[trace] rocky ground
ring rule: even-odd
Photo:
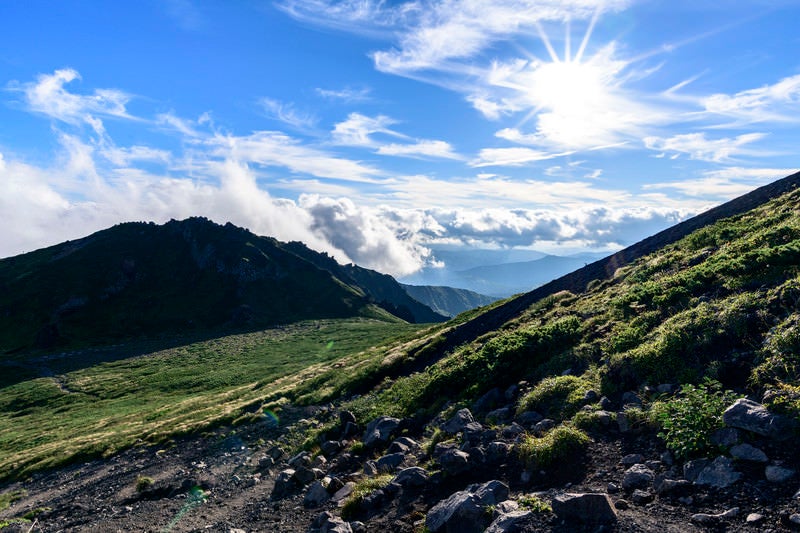
[[[653,431],[633,425],[619,405],[607,405],[586,449],[543,469],[527,469],[515,453],[523,433],[545,434],[553,424],[535,413],[514,414],[514,391],[494,392],[468,409],[452,409],[431,420],[379,418],[361,426],[351,414],[334,406],[284,409],[279,426],[272,417],[248,426],[219,428],[202,435],[180,438],[158,447],[142,446],[109,457],[71,466],[0,487],[0,493],[16,493],[21,496],[0,514],[0,524],[8,523],[3,531],[48,532],[182,531],[245,532],[411,532],[618,531],[778,531],[800,529],[800,463],[793,434],[784,421],[754,402],[740,401],[726,412],[726,428],[714,436],[723,454],[686,463],[676,462]],[[296,452],[297,436],[319,427],[316,453]]]

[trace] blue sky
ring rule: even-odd
[[[301,240],[338,258],[402,277],[437,262],[436,249],[525,247],[556,253],[618,249],[696,213],[795,171],[800,115],[800,37],[795,28],[800,12],[798,1],[472,0],[416,1],[330,0],[228,1],[0,1],[0,256],[9,256],[85,235],[118,222],[205,216],[285,240]]]

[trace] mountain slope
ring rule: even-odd
[[[132,337],[227,328],[253,328],[313,318],[390,315],[374,307],[370,290],[355,283],[353,276],[337,277],[342,268],[321,268],[318,264],[336,262],[297,243],[286,245],[272,238],[260,237],[230,224],[221,226],[199,217],[161,225],[138,223],[121,224],[81,239],[0,261],[0,351],[83,342],[105,342]],[[443,320],[419,303],[416,315],[408,312],[403,319]]]
[[[463,312],[494,303],[498,299],[464,289],[440,286],[416,285],[401,284],[404,290],[414,299],[423,303],[440,314],[453,317]]]

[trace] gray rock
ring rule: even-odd
[[[276,445],[270,448],[266,453],[271,457],[276,461],[277,461],[283,458],[285,454],[284,450],[280,446]]]
[[[768,462],[768,457],[762,450],[746,443],[742,443],[734,446],[730,449],[730,453],[733,458],[738,460],[755,462],[764,463]]]
[[[347,439],[354,436],[358,434],[359,430],[358,425],[353,422],[347,422],[344,426],[342,432],[342,438]]]
[[[316,529],[321,533],[353,533],[349,524],[331,513],[326,511],[318,516],[317,517],[312,524],[312,528]]]
[[[317,474],[313,469],[302,466],[296,469],[294,475],[294,479],[301,485],[306,485],[312,482],[317,478]]]
[[[653,471],[644,464],[635,464],[623,473],[622,488],[627,491],[631,491],[636,489],[649,487],[653,482],[655,476]]]
[[[519,435],[525,432],[524,427],[519,424],[515,422],[511,424],[502,428],[501,433],[504,438],[509,439],[514,439]],[[544,420],[535,425],[534,431],[537,431],[537,427],[544,422]]]
[[[695,523],[706,526],[715,526],[726,520],[734,518],[739,515],[740,509],[737,507],[728,510],[722,513],[716,514],[698,513],[691,516],[690,520]]]
[[[506,461],[511,451],[511,445],[502,441],[494,441],[487,446],[485,456],[486,462],[490,464],[501,464]]]
[[[631,495],[631,501],[638,505],[643,505],[649,503],[654,499],[654,495],[648,491],[644,491],[640,489],[635,489]]]
[[[616,512],[607,495],[603,494],[576,494],[566,493],[554,497],[552,501],[553,512],[562,520],[573,523],[578,523],[590,525],[611,524],[616,522],[617,518]]]
[[[494,480],[480,485],[471,485],[464,491],[460,491],[441,501],[431,508],[426,516],[425,525],[432,533],[441,531],[447,533],[481,533],[488,523],[485,506],[494,505],[508,498],[508,487],[502,482]]]
[[[497,388],[493,388],[486,393],[473,403],[472,408],[476,413],[484,413],[490,410],[499,403],[503,398],[502,392]]]
[[[672,466],[674,463],[674,458],[671,452],[667,450],[668,451],[664,451],[660,456],[660,459],[662,463],[668,466]]]
[[[620,411],[616,413],[616,421],[620,432],[625,433],[629,432],[631,428],[630,429],[630,424],[627,416],[624,411]]]
[[[405,468],[399,471],[393,480],[393,482],[398,484],[405,488],[406,487],[421,487],[425,485],[429,478],[429,476],[426,470],[420,467],[408,467],[410,468]]]
[[[356,424],[357,422],[355,415],[351,412],[346,410],[342,410],[339,414],[340,425],[344,426],[348,423]]]
[[[618,500],[614,502],[614,507],[619,510],[625,510],[630,508],[630,506],[629,502],[623,499]]]
[[[608,398],[604,396],[600,398],[600,407],[604,410],[611,410],[613,406],[613,402]]]
[[[397,469],[400,465],[404,463],[406,456],[402,453],[392,453],[381,457],[374,462],[379,472],[392,472]]]
[[[535,433],[541,435],[552,429],[556,426],[556,423],[553,419],[545,418],[540,421],[534,425],[533,430]]]
[[[305,495],[303,503],[306,508],[314,508],[318,507],[330,499],[330,495],[327,490],[327,483],[320,479],[311,485]]]
[[[296,471],[293,469],[286,469],[281,471],[276,478],[273,490],[271,496],[272,499],[279,499],[291,494],[298,490],[300,487],[294,476]]]
[[[759,524],[764,521],[765,517],[763,514],[757,513],[749,513],[746,518],[746,523],[755,525]]]
[[[697,478],[700,474],[709,464],[711,460],[704,458],[686,462],[683,467],[683,474],[685,479],[691,482],[695,482]]]
[[[321,450],[326,457],[331,457],[337,454],[341,449],[341,445],[339,441],[330,440],[324,442],[321,446]]]
[[[726,427],[717,430],[712,433],[710,439],[711,444],[717,446],[727,448],[735,445],[740,442],[741,438],[739,429],[732,427]]]
[[[487,422],[497,423],[501,423],[507,421],[513,416],[513,412],[511,408],[507,407],[497,409],[493,410],[487,413],[485,418]]]
[[[364,474],[371,477],[376,476],[379,472],[376,462],[371,460],[369,460],[364,463],[363,470]]]
[[[545,418],[537,412],[533,411],[526,411],[516,416],[516,421],[521,425],[525,427],[530,428]]]
[[[655,479],[654,486],[655,492],[660,496],[680,496],[684,495],[690,491],[692,486],[691,482],[684,479],[678,480],[666,478],[662,476],[660,476]]]
[[[341,502],[353,493],[356,485],[354,482],[350,481],[345,483],[343,487],[338,490],[333,494],[332,499],[335,502]]]
[[[518,510],[505,513],[501,513],[498,517],[494,519],[484,533],[518,533],[522,531],[521,524],[532,514],[530,511]]]
[[[782,483],[791,479],[796,474],[795,470],[775,465],[770,465],[765,468],[765,476],[768,481],[775,483]]]
[[[629,454],[623,457],[620,461],[622,465],[626,466],[630,466],[634,465],[638,463],[644,463],[644,458],[641,454],[635,453],[633,454]]]
[[[588,403],[594,403],[594,402],[598,401],[599,397],[598,393],[596,391],[592,390],[587,390],[583,397],[583,400]]]
[[[508,387],[504,393],[504,396],[507,401],[513,401],[516,397],[519,392],[519,387],[516,385],[512,385]]]
[[[626,392],[622,395],[621,401],[622,405],[630,405],[641,406],[642,402],[641,398],[634,392],[630,391]]]
[[[728,426],[743,429],[764,436],[781,440],[792,438],[792,430],[794,425],[790,419],[784,416],[771,413],[762,404],[743,398],[733,403],[723,414],[723,421]]]
[[[796,513],[794,513],[789,516],[789,521],[792,525],[796,526],[800,526],[800,514]]]
[[[439,462],[444,472],[449,475],[458,475],[470,469],[469,462],[470,458],[469,454],[457,449],[450,449],[439,458]]]
[[[305,451],[302,451],[289,459],[288,463],[289,467],[293,468],[297,468],[302,466],[306,467],[310,467],[312,461],[311,457],[309,453]]]
[[[263,470],[267,470],[271,468],[275,465],[275,460],[271,456],[267,455],[262,457],[258,461],[258,469]]]
[[[396,431],[400,423],[399,419],[385,416],[381,416],[369,423],[363,437],[363,444],[368,447],[373,447],[381,443],[388,442],[394,431]]]
[[[447,421],[440,426],[442,430],[449,434],[455,434],[461,432],[467,424],[475,421],[469,409],[463,408],[458,411]]]
[[[733,467],[732,461],[729,457],[719,456],[702,470],[694,481],[698,485],[703,485],[718,488],[725,488],[737,482],[742,477],[741,473],[736,471]]]
[[[520,510],[518,502],[511,500],[506,500],[501,502],[495,506],[495,514],[505,514]]]

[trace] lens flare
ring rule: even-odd
[[[190,490],[187,496],[187,501],[184,505],[166,527],[160,531],[162,533],[169,533],[173,529],[186,513],[204,503],[207,498],[206,493],[198,486],[194,486]]]
[[[279,426],[280,422],[278,415],[272,411],[264,408],[263,413],[268,425],[276,427]]]

